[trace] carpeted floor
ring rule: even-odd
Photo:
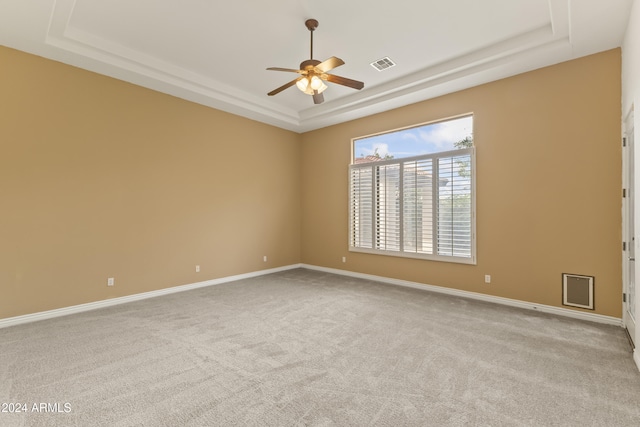
[[[634,365],[623,329],[401,287],[299,269],[0,330],[0,410],[27,409],[20,413],[0,412],[0,426],[495,426],[640,426],[640,374]]]

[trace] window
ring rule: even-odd
[[[414,127],[353,140],[354,157],[350,169],[350,250],[364,252],[475,264],[475,160],[473,142],[473,116],[466,116]]]

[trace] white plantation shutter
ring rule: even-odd
[[[471,164],[471,154],[459,156],[439,158],[439,179],[447,179],[447,185],[442,187],[439,193],[437,223],[438,221],[438,255],[461,257],[471,257],[471,234],[472,230],[471,223],[472,218],[471,199],[471,180],[464,176],[460,176],[460,168]]]
[[[434,200],[432,196],[435,192],[433,176],[433,159],[427,158],[421,160],[405,161],[403,167],[404,173],[403,184],[403,221],[404,251],[414,253],[433,254],[433,224]]]
[[[399,194],[400,188],[400,165],[395,163],[374,167],[374,172],[376,176],[375,185],[375,204],[374,204],[376,219],[374,236],[376,249],[392,251],[400,251],[400,198]]]
[[[351,170],[350,187],[351,187],[350,214],[350,247],[373,248],[373,210],[373,168],[359,168]]]
[[[474,208],[473,167],[474,163],[473,148],[458,150],[403,159],[375,160],[350,166],[350,250],[469,263],[475,263]]]

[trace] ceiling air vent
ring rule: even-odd
[[[370,64],[370,65],[376,69],[376,70],[381,71],[385,70],[396,65],[389,57],[385,57],[383,58],[375,61]]]

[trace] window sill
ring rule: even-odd
[[[370,249],[353,247],[349,247],[349,252],[363,253],[375,255],[389,256],[425,260],[431,261],[444,262],[472,265],[477,265],[476,259],[475,255],[469,258],[465,257],[446,256],[438,255],[415,253],[395,251]]]

